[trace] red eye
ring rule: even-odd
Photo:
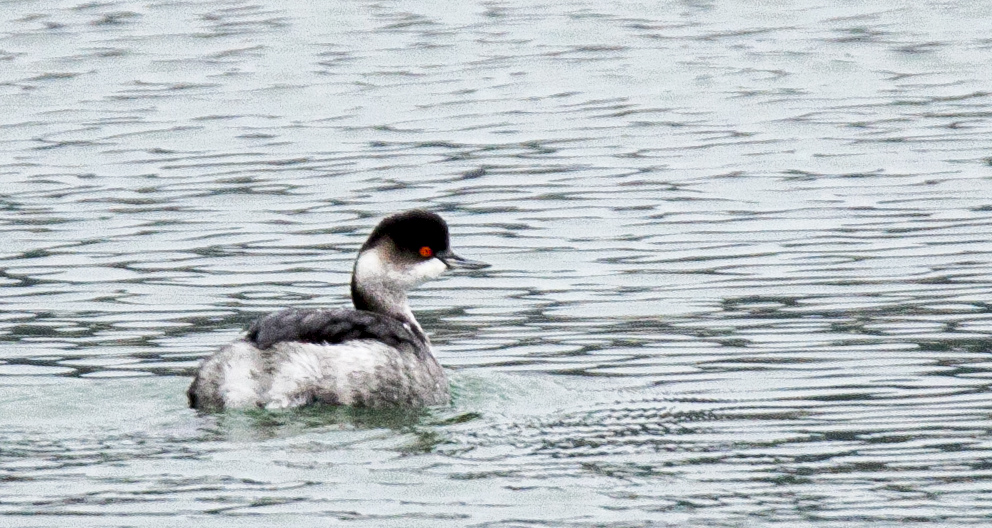
[[[422,257],[426,258],[430,258],[433,254],[433,252],[431,248],[427,246],[424,246],[420,248],[419,253]]]

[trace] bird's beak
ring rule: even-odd
[[[484,262],[466,259],[455,254],[450,249],[435,255],[440,260],[450,269],[461,269],[476,270],[488,268],[490,265]]]

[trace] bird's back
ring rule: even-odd
[[[259,319],[250,327],[245,339],[228,345],[203,362],[188,392],[191,407],[204,410],[217,410],[235,408],[287,408],[319,403],[371,407],[440,405],[450,401],[445,373],[431,351],[428,341],[401,321],[391,316],[356,310],[284,310]]]

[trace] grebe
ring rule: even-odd
[[[483,269],[489,264],[461,258],[450,251],[448,226],[439,215],[421,210],[413,210],[386,217],[377,226],[361,248],[352,271],[351,294],[355,310],[287,309],[260,318],[247,329],[246,337],[224,347],[203,361],[187,393],[190,407],[206,411],[254,408],[281,409],[320,403],[324,404],[368,407],[445,405],[450,399],[447,378],[433,352],[429,340],[408,305],[406,292],[452,268]]]

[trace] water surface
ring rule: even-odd
[[[587,2],[263,2],[72,2],[21,0],[4,3],[0,26],[0,512],[9,526],[421,526],[532,527],[975,525],[992,515],[991,339],[992,229],[992,41],[984,2]],[[411,300],[452,378],[455,401],[451,408],[385,413],[325,409],[201,416],[186,408],[184,392],[197,363],[259,315],[282,307],[346,306],[351,259],[379,217],[411,207],[431,208],[449,219],[457,252],[494,264],[487,272],[451,275],[416,291]]]

